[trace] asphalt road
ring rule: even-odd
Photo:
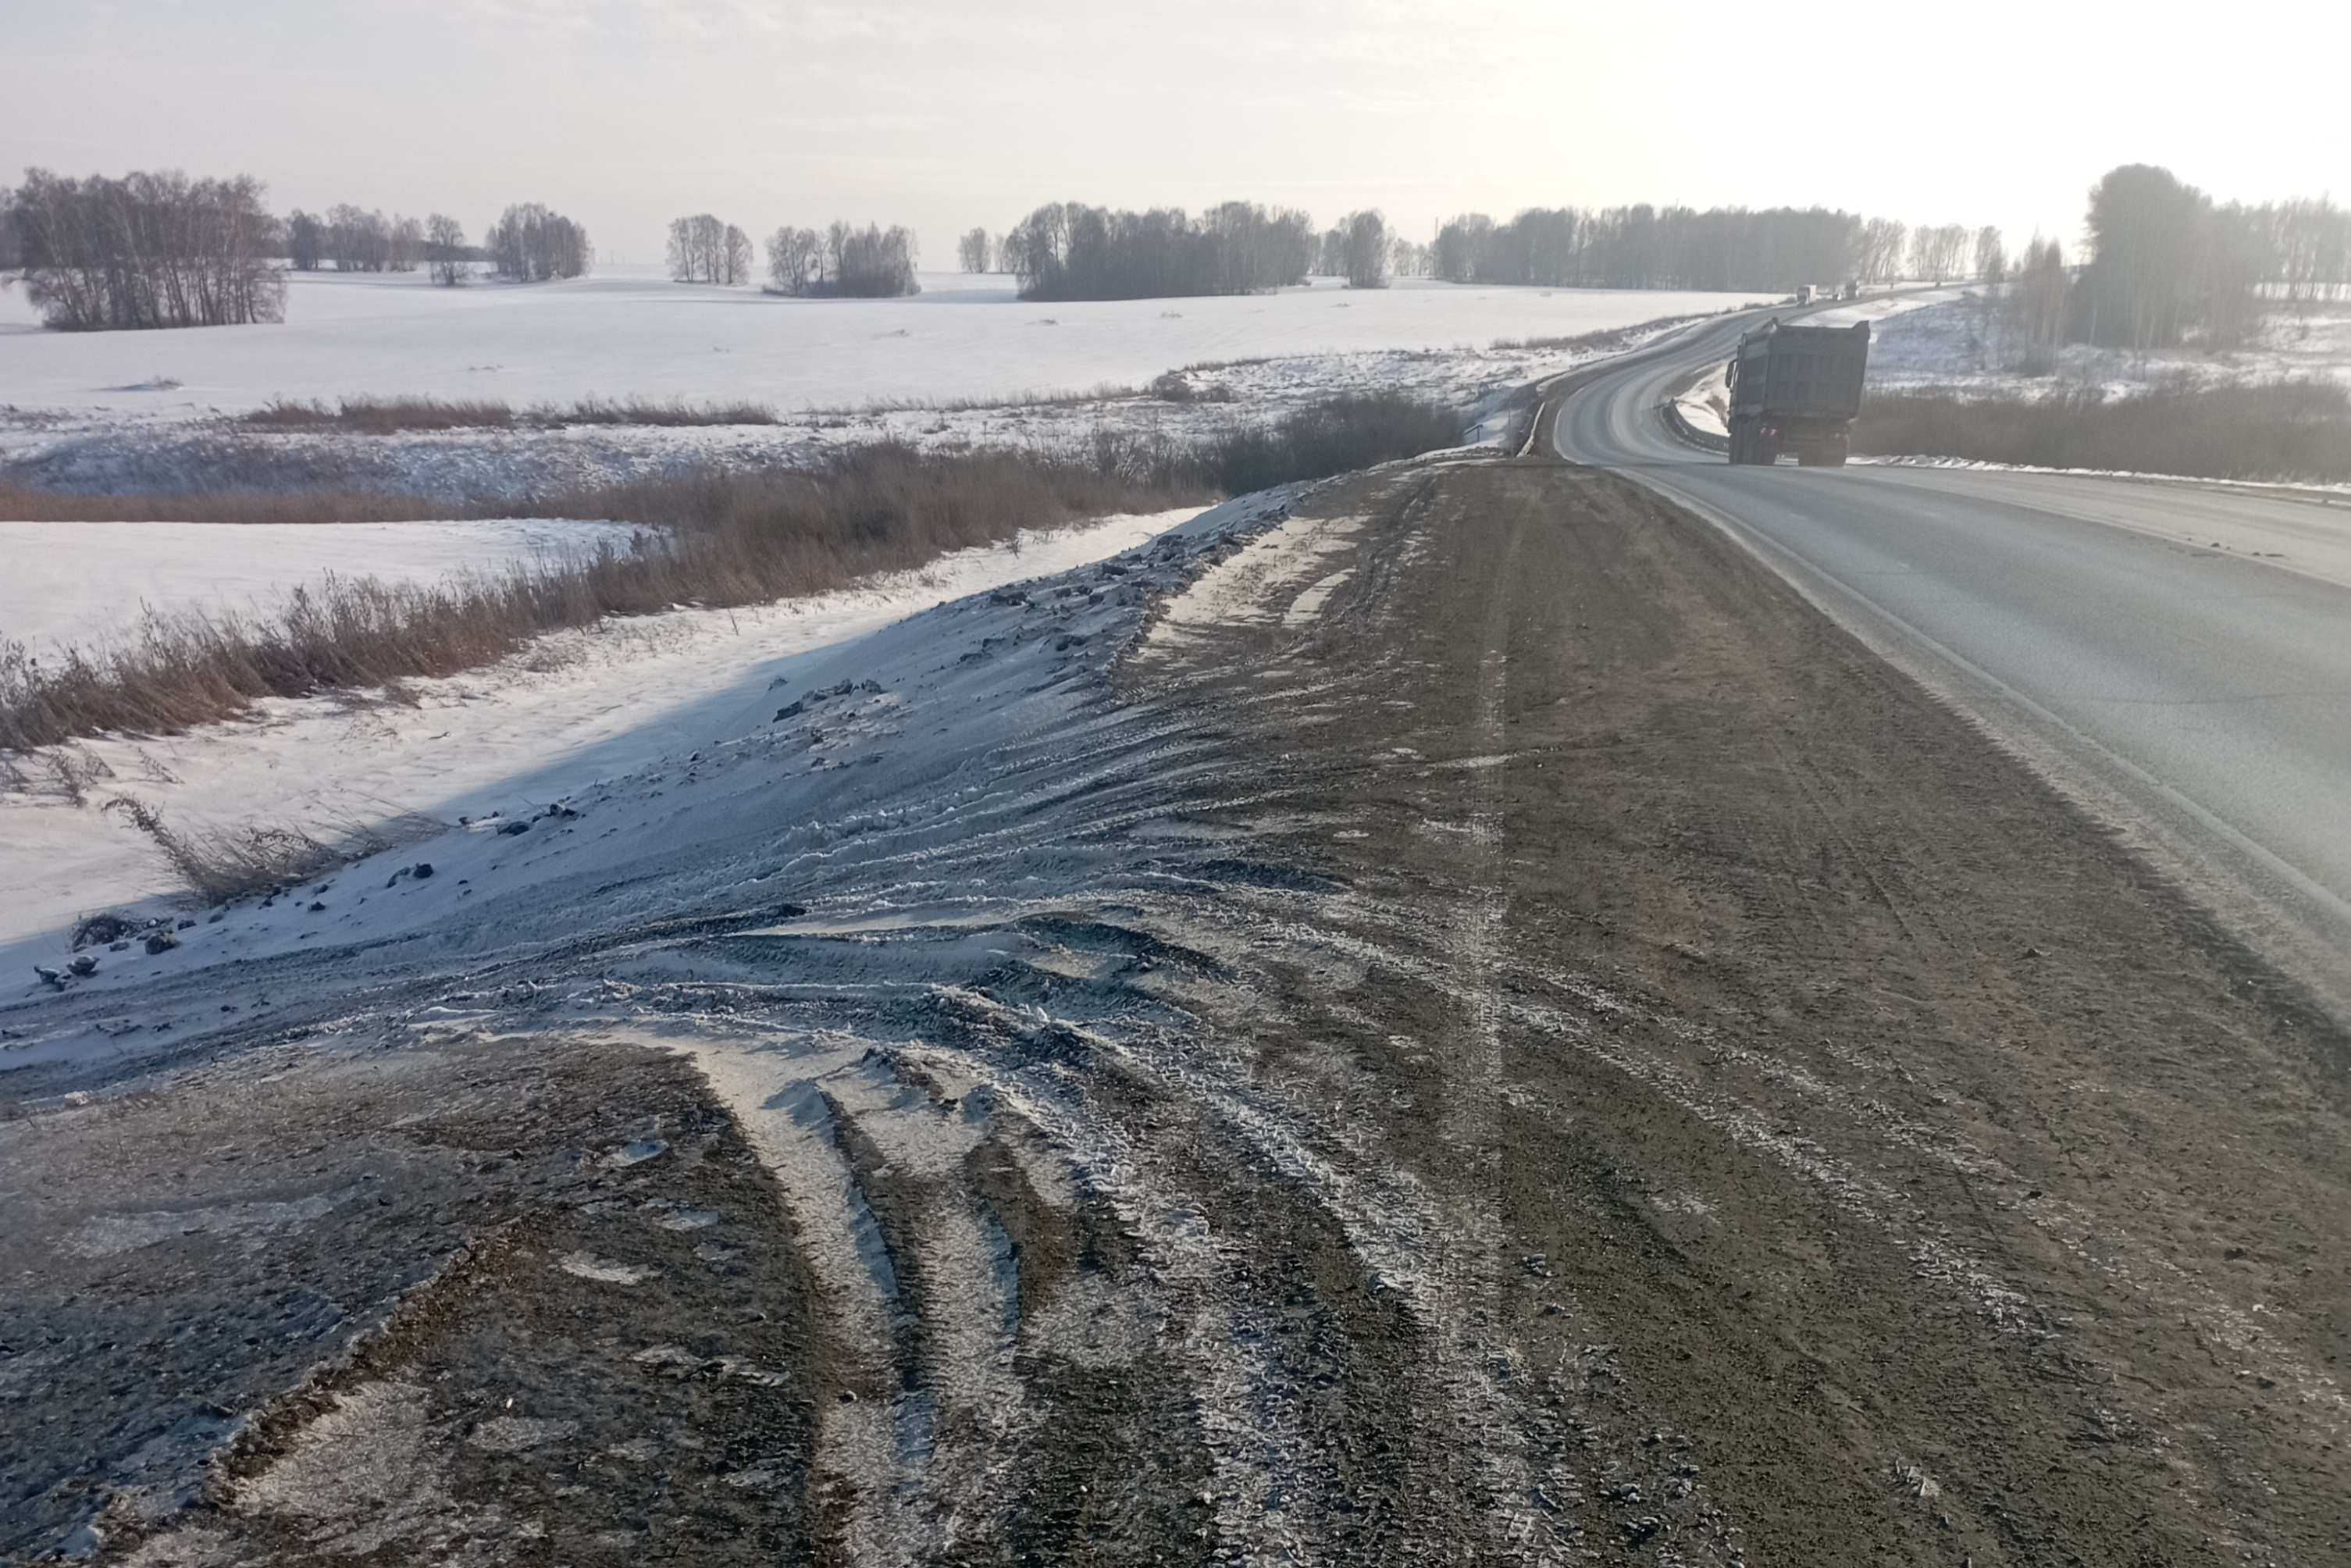
[[[1751,317],[1707,324],[1629,363],[1570,384],[1549,432],[1560,455],[1625,473],[1725,527],[1855,634],[1961,708],[2194,887],[2233,929],[2338,1008],[2351,1002],[2351,587],[2314,575],[2351,534],[2351,516],[2314,502],[2209,486],[2022,473],[1856,466],[1841,470],[1739,467],[1675,440],[1656,411],[1668,388],[1692,370],[1724,357]],[[2243,539],[2311,540],[2300,570],[2242,552]]]

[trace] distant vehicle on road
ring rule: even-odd
[[[1811,305],[1815,298],[1815,289],[1813,285],[1799,285],[1794,291],[1793,303],[1800,306]]]
[[[1859,412],[1870,337],[1867,321],[1846,328],[1790,326],[1775,319],[1741,338],[1729,365],[1728,419],[1730,463],[1772,465],[1784,454],[1792,454],[1802,465],[1843,465],[1847,455],[1850,423]]]

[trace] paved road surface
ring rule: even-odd
[[[1553,438],[1562,455],[1624,471],[1722,524],[1870,644],[1961,706],[2198,888],[2236,930],[2337,1004],[2351,998],[2351,588],[2340,580],[2351,515],[2314,502],[2209,487],[2038,474],[1854,466],[1840,471],[1737,467],[1673,440],[1656,411],[1667,388],[1690,370],[1725,355],[1747,318],[1707,324],[1656,352],[1576,384],[1559,407]]]

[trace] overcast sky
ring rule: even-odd
[[[2236,5],[2226,7],[1983,0],[1949,6],[1289,0],[867,0],[862,4],[660,0],[0,0],[0,181],[28,164],[75,173],[164,166],[263,177],[278,209],[345,202],[418,214],[447,210],[475,235],[509,201],[540,200],[584,221],[605,259],[655,261],[668,217],[709,209],[753,232],[841,217],[914,225],[930,266],[952,265],[952,235],[975,223],[1000,231],[1041,201],[1197,206],[1231,195],[1307,207],[1322,222],[1372,205],[1416,238],[1451,214],[1571,204],[1823,204],[1920,223],[1998,224],[2015,245],[2035,229],[2075,241],[2086,186],[2118,162],[2157,162],[2222,197],[2351,196],[2351,5]]]

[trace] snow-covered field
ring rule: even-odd
[[[624,550],[640,529],[625,524],[515,519],[343,524],[331,527],[274,524],[0,522],[0,640],[25,643],[37,654],[66,644],[93,645],[129,630],[145,612],[265,612],[292,590],[330,574],[419,582],[567,556],[608,541]]]
[[[1019,303],[1007,276],[924,274],[922,294],[898,300],[798,300],[740,288],[671,284],[654,268],[615,267],[581,280],[521,287],[481,281],[455,290],[433,287],[423,275],[294,274],[282,325],[68,335],[41,330],[19,285],[0,291],[0,400],[22,409],[190,415],[255,408],[271,400],[407,395],[566,402],[591,396],[767,402],[780,411],[855,408],[891,400],[954,401],[1142,384],[1162,371],[1202,361],[1485,347],[1499,340],[1570,336],[1746,302],[1748,295],[1458,287],[1406,278],[1382,291],[1351,291],[1328,279],[1262,296],[1102,302]]]

